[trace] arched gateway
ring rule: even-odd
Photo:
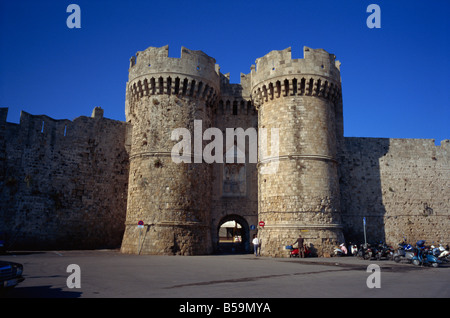
[[[241,216],[234,214],[225,216],[221,219],[215,233],[216,249],[216,253],[225,254],[233,253],[240,254],[245,254],[251,252],[250,241],[250,228],[247,221]]]

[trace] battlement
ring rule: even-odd
[[[304,59],[292,59],[291,54],[291,47],[281,51],[272,51],[266,55],[256,60],[256,65],[251,66],[251,83],[252,99],[257,107],[269,99],[284,96],[304,95],[321,97],[329,100],[333,102],[339,101],[341,94],[340,62],[336,60],[334,55],[329,53],[322,49],[312,49],[304,46]]]
[[[196,51],[181,47],[181,58],[172,58],[168,56],[168,45],[159,48],[149,47],[144,51],[140,51],[130,59],[129,78],[127,89],[129,91],[131,99],[139,99],[144,96],[153,95],[164,94],[204,98],[208,103],[212,103],[220,90],[220,77],[219,67],[216,63],[215,59],[200,51]]]
[[[129,79],[130,81],[142,75],[168,73],[177,73],[204,78],[214,81],[218,80],[219,72],[219,66],[214,63],[216,63],[215,59],[200,51],[190,50],[184,47],[181,48],[181,54],[180,58],[173,58],[169,57],[169,46],[167,45],[159,48],[155,47],[150,47],[143,51],[138,51],[135,56],[132,56],[130,60]]]
[[[335,55],[329,53],[322,49],[312,49],[305,46],[303,49],[304,55],[304,59],[292,59],[290,47],[280,51],[275,50],[260,58],[256,59],[256,66],[252,66],[252,86],[256,85],[261,82],[270,79],[278,77],[283,77],[294,74],[315,75],[325,77],[336,82],[340,82],[340,62],[335,60]]]
[[[223,115],[256,116],[255,109],[252,104],[250,93],[251,83],[251,79],[250,74],[245,74],[241,73],[240,78],[240,83],[230,83],[229,73],[225,74],[221,74],[221,88],[219,101],[216,105],[216,114],[220,116]]]
[[[76,138],[82,139],[86,137],[86,127],[95,125],[95,120],[104,119],[106,125],[115,126],[127,125],[123,122],[109,119],[103,117],[104,110],[98,106],[94,108],[90,117],[86,116],[79,116],[73,120],[65,119],[55,119],[45,115],[33,115],[25,111],[21,111],[20,116],[20,120],[19,124],[7,122],[8,107],[4,108],[0,108],[0,124],[4,126],[7,139],[12,139],[17,138],[25,140],[42,139],[49,138],[49,145],[60,142],[67,138],[71,139]]]

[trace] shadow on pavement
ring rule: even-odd
[[[50,286],[45,286],[23,287],[18,286],[14,288],[0,292],[0,298],[76,298],[81,297],[82,292],[69,291],[65,291],[60,288],[53,288]]]

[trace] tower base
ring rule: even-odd
[[[321,257],[330,257],[337,246],[344,242],[344,238],[341,225],[330,224],[326,225],[306,225],[284,224],[280,224],[276,225],[266,226],[264,228],[260,229],[258,235],[261,240],[261,256],[278,257],[289,257],[289,250],[286,249],[286,246],[291,245],[296,241],[299,235],[304,239],[304,243],[314,256],[315,255]]]
[[[212,245],[210,237],[210,228],[204,225],[193,222],[188,223],[174,222],[161,222],[157,224],[146,225],[142,228],[138,228],[135,224],[126,226],[123,240],[121,248],[121,253],[134,254],[171,255],[204,255],[212,253]]]

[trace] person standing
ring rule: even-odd
[[[253,242],[255,256],[258,256],[258,251],[260,243],[260,241],[256,234],[253,235],[253,239],[252,244]],[[260,256],[260,253],[259,254]]]
[[[293,246],[296,244],[298,244],[299,256],[299,257],[304,258],[304,240],[301,236],[300,234],[298,238],[293,244]]]

